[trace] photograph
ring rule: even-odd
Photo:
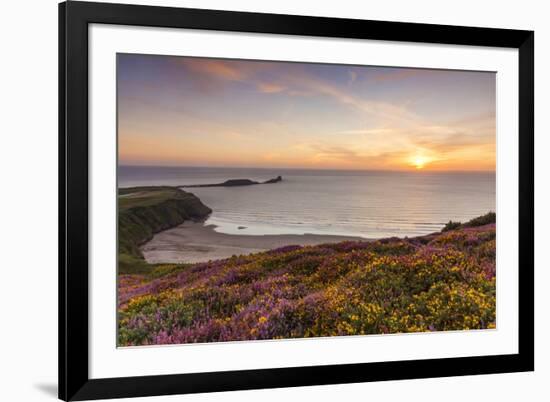
[[[401,334],[452,331],[490,331],[496,329],[496,169],[497,165],[496,72],[482,71],[214,58],[166,55],[116,53],[117,178],[117,347]]]

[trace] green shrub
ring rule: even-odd
[[[441,231],[444,232],[458,229],[463,228],[476,227],[485,225],[493,223],[496,223],[496,212],[490,212],[486,214],[475,218],[474,218],[467,222],[463,224],[457,221],[456,222],[451,220],[445,225]]]
[[[147,274],[151,272],[153,266],[148,264],[144,259],[135,256],[123,253],[119,253],[118,258],[118,274]]]
[[[477,217],[467,222],[462,226],[464,227],[473,227],[482,226],[487,224],[496,223],[496,213],[494,212],[490,212],[486,214],[479,217]]]
[[[444,228],[440,231],[444,232],[457,229],[461,227],[461,222],[455,222],[451,220],[443,227]]]

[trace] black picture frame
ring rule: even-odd
[[[59,5],[59,398],[66,400],[81,400],[175,394],[389,380],[529,371],[534,370],[534,32],[530,31],[407,23],[237,12],[70,1]],[[381,40],[514,48],[519,51],[519,261],[519,342],[517,354],[320,366],[100,379],[89,379],[88,324],[88,211],[88,25],[92,23],[259,33]]]

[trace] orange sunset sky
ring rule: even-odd
[[[495,73],[477,72],[255,61],[119,54],[117,67],[119,164],[125,165],[198,166],[338,169],[458,171],[494,171],[496,156]]]

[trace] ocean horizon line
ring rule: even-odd
[[[421,169],[352,169],[330,168],[317,168],[295,167],[265,167],[243,166],[218,166],[196,165],[179,165],[131,164],[118,164],[116,168],[164,168],[168,169],[172,168],[189,169],[212,169],[245,170],[261,170],[272,171],[276,170],[287,171],[302,171],[353,172],[393,173],[439,173],[443,174],[464,173],[473,173],[495,174],[497,170],[443,170]]]

